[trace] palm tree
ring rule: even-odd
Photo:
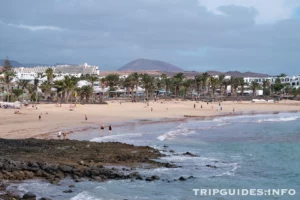
[[[266,86],[269,90],[269,94],[271,94],[271,83],[269,79],[267,79],[266,82]]]
[[[80,97],[81,104],[82,103],[83,103],[84,98],[85,98],[85,102],[89,102],[89,99],[92,94],[93,94],[93,90],[92,86],[87,85],[85,86],[81,87],[83,88],[78,88],[76,89]]]
[[[110,88],[109,90],[112,91],[114,91],[116,86],[118,86],[120,79],[119,75],[117,74],[108,74],[105,78],[105,79],[108,84]]]
[[[65,76],[63,82],[63,89],[66,95],[65,98],[66,103],[70,102],[69,101],[69,97],[70,99],[71,94],[74,94],[75,89],[79,80],[77,80],[79,79],[73,76],[69,77],[71,76]]]
[[[31,101],[34,101],[35,97],[34,95],[35,91],[35,88],[33,84],[29,84],[28,83],[27,88],[30,98]]]
[[[196,75],[194,79],[195,81],[196,87],[196,91],[197,91],[199,98],[200,96],[201,90],[202,84],[203,86],[203,81],[202,76],[197,75],[197,77]]]
[[[183,81],[185,78],[184,74],[183,73],[179,73],[174,76],[172,78],[175,89],[175,96],[178,96],[179,94],[180,86],[182,85]]]
[[[57,98],[57,104],[59,99],[60,99],[60,105],[62,101],[62,96],[64,95],[60,93],[65,92],[63,91],[64,89],[64,81],[62,80],[57,80],[59,81],[55,81],[54,84],[54,88],[56,88]]]
[[[117,74],[108,74],[105,78],[105,79],[109,86],[110,87],[112,88],[117,86],[119,82],[119,75]]]
[[[218,76],[220,88],[220,94],[223,94],[223,88],[224,84],[225,76],[224,74],[221,74]]]
[[[129,80],[131,80],[132,84],[133,84],[137,92],[138,88],[138,87],[140,84],[141,83],[140,76],[139,74],[135,72],[136,73],[133,73],[128,76]],[[132,89],[132,99],[134,98],[133,91]]]
[[[269,95],[271,94],[271,87],[270,80],[268,79],[264,81],[263,82],[263,88],[264,94]]]
[[[27,89],[28,85],[30,82],[30,80],[19,80],[17,83],[20,88],[21,86],[22,92],[22,104],[24,100],[24,89]]]
[[[146,95],[148,97],[150,86],[151,88],[151,82],[152,82],[154,81],[151,76],[145,73],[140,75],[141,79],[141,81],[142,87],[146,88],[145,89]]]
[[[41,89],[44,94],[45,101],[47,98],[48,100],[48,96],[49,96],[51,92],[51,87],[52,89],[50,82],[48,81],[44,81],[46,82],[43,82],[40,86]]]
[[[231,92],[233,95],[234,93],[236,97],[237,95],[237,87],[238,89],[240,82],[239,84],[240,79],[237,77],[231,77],[230,81],[231,87]]]
[[[203,86],[204,88],[204,92],[207,92],[207,88],[208,82],[210,75],[207,73],[203,73],[201,74]]]
[[[88,77],[88,81],[92,84],[91,85],[94,92],[94,83],[100,79],[97,77],[98,76],[92,75]],[[94,93],[92,93],[92,98],[94,101]]]
[[[3,77],[1,77],[0,82],[1,82],[6,86],[7,94],[7,100],[9,103],[10,99],[10,89],[13,79],[15,76],[15,72],[14,72],[11,64],[9,59],[8,58],[7,56],[6,59],[4,63],[2,73],[3,73]]]
[[[19,102],[19,98],[23,92],[23,90],[21,89],[13,89],[12,92],[16,97]]]
[[[52,68],[48,68],[45,72],[46,73],[47,79],[51,86],[53,83],[53,76],[54,78],[53,69]]]
[[[38,100],[38,93],[39,79],[35,78],[34,81],[35,95],[36,93],[35,99],[36,104]]]
[[[241,85],[241,96],[245,95],[244,94],[245,87],[246,83],[245,84],[244,78],[240,77],[238,82],[239,82],[240,87]]]
[[[103,92],[102,96],[100,93],[99,96],[100,94],[99,100],[100,98],[100,102],[103,102],[103,98],[105,94],[105,92],[104,92],[107,82],[105,78],[104,77],[100,79],[100,86]]]
[[[259,83],[258,83],[254,81],[252,81],[250,87],[253,93],[253,96],[256,96],[256,91],[259,87]]]
[[[185,97],[187,97],[189,93],[195,84],[195,80],[193,79],[187,79],[189,80],[184,80],[182,85],[184,86],[185,92]]]
[[[220,84],[220,83],[219,79],[214,77],[210,77],[210,82],[212,90],[212,96],[216,95],[215,94],[216,89]]]

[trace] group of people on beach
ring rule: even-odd
[[[105,128],[104,123],[101,123],[100,130],[101,128],[101,134],[104,135],[104,130]],[[113,133],[112,132],[112,126],[110,125],[108,126],[109,134]],[[87,115],[85,115],[85,121],[89,120],[88,119]]]
[[[101,127],[100,125],[101,130],[101,134],[104,135],[104,130],[105,128],[104,123],[101,123]],[[109,134],[113,133],[112,132],[112,126],[110,125],[108,126]]]

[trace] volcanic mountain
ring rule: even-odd
[[[177,72],[183,72],[184,70],[178,67],[168,63],[161,61],[145,59],[139,59],[132,61],[127,64],[119,69],[117,70],[120,71],[137,71],[154,70],[158,71]]]

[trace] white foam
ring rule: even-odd
[[[104,200],[101,198],[97,198],[89,194],[89,193],[85,191],[80,193],[79,194],[69,200]]]
[[[283,117],[277,118],[261,119],[254,122],[260,123],[267,122],[281,122],[294,121],[300,118],[298,116],[294,116],[292,117]]]
[[[96,142],[100,142],[117,141],[121,141],[127,138],[138,137],[140,137],[144,134],[138,133],[132,133],[128,134],[124,134],[110,135],[99,137],[94,138],[89,141]]]
[[[214,175],[218,177],[227,176],[234,176],[235,175],[235,171],[239,168],[241,167],[236,163],[230,163],[230,165],[233,165],[233,168],[230,170],[218,175]]]
[[[195,131],[193,130],[191,130],[183,126],[186,124],[180,124],[180,125],[176,127],[178,128],[176,130],[172,130],[164,134],[157,137],[158,140],[163,141],[167,139],[174,139],[178,136],[185,136],[190,135],[195,133]]]

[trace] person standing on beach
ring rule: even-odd
[[[113,133],[112,132],[112,127],[113,126],[109,125],[109,134]]]
[[[62,133],[63,137],[63,140],[66,140],[67,133],[65,132]]]
[[[102,123],[101,126],[101,134],[104,135],[104,123]]]
[[[85,116],[85,121],[89,120],[88,119],[86,115]]]
[[[41,115],[39,115],[39,120],[41,120]]]

